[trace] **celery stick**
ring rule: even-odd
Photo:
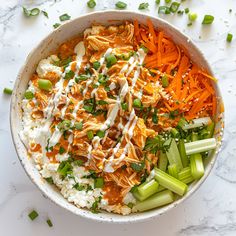
[[[191,139],[192,143],[193,141],[197,141],[198,139],[198,134],[193,132],[191,135]]]
[[[162,192],[160,191],[166,190],[166,188],[160,185],[159,186],[157,192]]]
[[[187,167],[189,164],[189,160],[186,154],[185,145],[184,146],[184,141],[185,140],[181,139],[179,141],[178,147],[180,155],[182,162],[183,167]]]
[[[216,139],[214,138],[208,138],[210,139],[205,139],[192,142],[186,143],[185,144],[186,154],[189,155],[197,153],[199,153],[211,150],[216,148]]]
[[[168,171],[169,175],[173,176],[174,178],[178,178],[178,173],[176,164],[173,164],[168,166]]]
[[[173,193],[169,190],[166,190],[159,193],[154,194],[154,195],[142,202],[138,202],[134,207],[133,209],[139,211],[145,211],[162,206],[163,206],[170,203],[174,201],[174,197]]]
[[[183,128],[183,130],[193,129],[196,128],[208,125],[209,123],[210,125],[212,121],[210,117],[202,117],[204,118],[200,118],[192,120],[192,122],[184,125],[182,128]]]
[[[179,138],[180,134],[178,130],[176,128],[172,128],[170,132],[173,138]]]
[[[168,162],[168,160],[166,154],[162,152],[160,152],[160,155],[158,161],[158,165],[157,163],[158,168],[162,170],[162,171],[166,171],[167,166]]]
[[[159,169],[155,168],[155,178],[159,183],[159,184],[168,189],[182,196],[187,192],[188,186],[184,183],[173,177],[164,172]]]
[[[212,138],[214,133],[215,123],[213,122],[206,127],[206,128],[208,132],[208,135],[204,138],[208,139],[206,138]]]
[[[194,181],[194,179],[191,173],[191,169],[189,166],[184,168],[178,173],[178,179],[186,184],[188,184]]]
[[[141,196],[137,189],[132,192],[132,193],[135,198],[140,201],[146,200],[145,199],[145,197]]]
[[[152,195],[158,191],[158,187],[160,185],[153,179],[151,181],[145,182],[139,186],[137,188],[138,193],[145,199]]]
[[[176,142],[174,139],[170,139],[166,141],[169,142],[170,142],[170,146],[167,152],[166,153],[168,160],[170,164],[170,165],[175,164],[176,164],[177,170],[178,171],[180,171],[183,167],[182,163],[178,149]]]
[[[188,123],[185,118],[182,117],[179,121],[177,125],[177,127],[183,129],[183,127],[187,125]]]
[[[201,154],[197,153],[198,154],[192,154],[190,157],[190,166],[192,175],[194,179],[200,179],[204,174],[204,167]]]

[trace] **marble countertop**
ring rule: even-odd
[[[26,236],[53,235],[61,236],[68,235],[124,235],[145,235],[143,234],[168,236],[175,235],[199,235],[203,236],[220,235],[236,235],[236,106],[236,5],[234,0],[202,0],[194,1],[188,0],[183,3],[184,7],[188,7],[193,11],[198,13],[198,19],[191,28],[187,26],[188,21],[186,15],[180,16],[161,16],[175,25],[192,38],[207,57],[218,79],[225,103],[226,117],[226,126],[223,147],[213,171],[198,191],[181,205],[162,216],[153,220],[142,223],[118,225],[92,222],[69,213],[42,196],[41,192],[34,186],[26,175],[17,158],[11,138],[9,123],[9,111],[10,97],[0,93],[1,104],[0,109],[0,148],[1,152],[0,177],[0,228],[1,235],[10,236],[17,234]],[[0,0],[0,72],[1,76],[0,91],[5,87],[13,87],[15,78],[27,55],[34,46],[38,44],[43,37],[53,30],[52,24],[59,22],[58,16],[64,13],[68,13],[74,18],[91,10],[86,7],[87,0]],[[49,19],[42,15],[30,18],[25,18],[22,13],[22,5],[32,8],[37,7],[48,12]],[[97,0],[98,4],[94,10],[114,9],[115,0]],[[201,21],[204,14],[211,14],[215,16],[215,22],[210,26],[202,26]],[[144,12],[157,17],[157,7],[154,0],[145,1],[150,3],[149,9]],[[33,222],[29,220],[27,215],[32,208],[36,208],[41,216]],[[138,6],[143,0],[132,1],[127,0],[129,10],[137,10]],[[230,44],[225,41],[228,32],[234,33],[235,38]],[[50,229],[45,222],[46,217],[50,217],[55,226]],[[233,13],[228,13],[231,8]]]

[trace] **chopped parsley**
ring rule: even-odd
[[[67,80],[72,79],[73,78],[75,74],[74,71],[70,70],[71,71],[68,71],[65,75],[64,79]]]
[[[65,149],[61,146],[59,149],[59,154],[61,154],[65,153]]]
[[[144,162],[140,162],[142,163],[131,163],[130,166],[134,171],[139,172],[143,170],[145,166]]]
[[[47,177],[49,178],[45,178],[45,179],[49,184],[53,184],[54,183],[52,177]]]
[[[79,191],[85,190],[85,186],[81,185],[78,183],[77,183],[72,187]]]

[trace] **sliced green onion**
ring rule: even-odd
[[[180,133],[179,132],[176,128],[172,128],[170,132],[173,138],[179,138],[180,137]]]
[[[60,16],[59,17],[60,21],[66,21],[71,19],[71,16],[70,16],[66,13]]]
[[[186,184],[188,184],[194,181],[194,179],[191,173],[191,169],[189,166],[184,168],[178,173],[178,179]]]
[[[50,80],[42,79],[38,79],[38,87],[43,90],[50,91],[52,88],[52,82]]]
[[[189,164],[189,160],[186,154],[185,145],[185,144],[183,139],[179,139],[178,147],[182,163],[183,167],[187,167]]]
[[[177,127],[183,129],[188,123],[185,118],[182,117],[179,121],[177,125]]]
[[[168,141],[165,141],[170,143],[170,147],[169,148],[166,152],[167,157],[170,164],[170,165],[175,164],[176,164],[177,170],[178,171],[180,171],[183,167],[180,155],[178,149],[175,139],[171,138],[173,139],[166,140]]]
[[[8,88],[4,88],[3,91],[5,94],[11,95],[13,91],[12,89]]]
[[[173,0],[165,0],[165,4],[166,2],[167,4],[171,2]]]
[[[48,220],[46,221],[49,227],[53,227],[52,221],[50,219],[46,219]]]
[[[75,77],[75,82],[78,83],[80,82],[78,81],[87,81],[85,80],[89,79],[90,76],[85,74],[82,74],[77,77]]]
[[[128,6],[127,5],[125,2],[119,1],[114,5],[119,9],[124,9]]]
[[[49,18],[48,13],[45,11],[43,10],[41,11],[44,16],[48,18]]]
[[[179,8],[180,4],[179,2],[173,2],[170,7],[170,11],[173,13],[177,12]]]
[[[188,14],[190,10],[188,9],[190,8],[185,8],[184,10],[185,14]]]
[[[91,130],[89,131],[87,131],[87,136],[89,140],[92,140],[94,136],[93,131]]]
[[[161,14],[170,14],[171,12],[169,7],[167,6],[160,6],[158,9],[158,13]]]
[[[182,127],[183,130],[185,130],[197,128],[204,126],[205,126],[212,123],[212,121],[210,117],[203,117],[201,118],[194,119],[189,123],[185,123]]]
[[[99,131],[98,130],[96,134],[99,138],[103,138],[105,135],[105,131],[100,130]]]
[[[34,98],[34,94],[30,91],[26,91],[24,95],[25,98],[29,100],[33,99]]]
[[[152,117],[152,122],[155,124],[159,123],[158,122],[157,108],[154,108],[154,111]]]
[[[30,10],[26,9],[28,8],[22,7],[24,15],[27,17],[31,16],[30,15]]]
[[[208,131],[208,135],[207,135],[204,137],[205,139],[212,138],[214,133],[215,123],[213,122],[207,126],[206,129]]]
[[[226,42],[231,42],[233,38],[233,35],[230,33],[228,33],[227,36],[226,40],[228,41]]]
[[[191,134],[191,141],[193,142],[198,140],[198,134],[194,132]]]
[[[190,166],[192,175],[195,180],[200,179],[204,174],[204,167],[202,159],[202,155],[198,153],[194,154],[193,153],[190,157]]]
[[[169,86],[169,80],[167,76],[165,75],[164,74],[161,78],[162,86],[165,88]]]
[[[92,9],[93,8],[96,6],[96,1],[94,0],[90,0],[87,2],[87,6]]]
[[[128,104],[123,102],[122,104],[121,102],[121,106],[124,111],[128,110]]]
[[[40,9],[36,8],[34,8],[30,10],[29,10],[24,7],[23,8],[23,12],[26,17],[35,16],[39,15],[40,11]]]
[[[188,15],[189,20],[191,21],[195,21],[197,18],[197,14],[193,12],[190,12]]]
[[[103,188],[104,184],[104,179],[101,177],[94,179],[94,188]]]
[[[55,29],[59,27],[60,26],[62,25],[59,23],[55,23],[53,26]]]
[[[52,177],[48,177],[44,179],[50,184],[53,184],[54,182]]]
[[[58,173],[64,178],[70,174],[72,174],[72,166],[70,162],[68,161],[62,161],[59,166],[57,170]]]
[[[93,68],[96,70],[98,70],[99,69],[101,65],[99,61],[95,61],[93,64]]]
[[[160,185],[172,191],[181,196],[182,196],[187,192],[188,186],[184,183],[173,177],[164,172],[159,169],[155,168],[154,170],[155,176],[155,178]]]
[[[144,166],[144,162],[140,162],[142,163],[130,163],[130,166],[134,171],[139,172],[143,170],[145,165]]]
[[[66,150],[62,147],[60,147],[59,150],[59,154],[63,154],[65,151]]]
[[[142,183],[141,185],[137,187],[137,190],[142,197],[144,198],[143,200],[147,199],[149,197],[155,193],[157,192],[159,184],[153,179],[154,180],[150,180],[152,181]]]
[[[160,4],[160,0],[156,0],[155,2],[156,4]]]
[[[214,20],[214,16],[210,15],[205,15],[203,20],[202,23],[203,24],[212,24]]]
[[[166,190],[159,193],[157,193],[144,201],[140,202],[139,202],[132,208],[138,211],[145,211],[162,206],[166,205],[174,201],[174,196],[172,192],[168,190]]]
[[[182,10],[178,10],[177,13],[179,15],[183,15],[184,13],[184,11]]]
[[[135,100],[134,98],[133,105],[135,108],[141,108],[142,107],[142,103],[140,99],[136,98]]]
[[[81,131],[83,127],[83,125],[82,121],[78,122],[74,122],[76,123],[74,125],[76,130],[80,130]]]
[[[165,172],[167,168],[168,162],[167,155],[161,151],[160,154],[158,161],[158,165],[157,163],[158,168]]]
[[[34,210],[32,211],[28,214],[28,216],[32,221],[36,219],[38,217],[38,213]]]
[[[34,8],[30,10],[30,16],[38,16],[40,12],[40,9],[36,8]]]
[[[73,78],[75,74],[74,71],[70,70],[71,71],[66,72],[64,79],[67,80],[72,79]]]
[[[214,138],[208,138],[210,139],[205,139],[192,142],[186,143],[185,144],[186,154],[189,155],[197,153],[200,153],[212,150],[216,148],[216,139]]]
[[[106,59],[107,66],[108,68],[115,64],[116,64],[117,60],[116,56],[113,54],[109,54],[111,55],[106,56],[105,61]]]
[[[178,179],[178,173],[176,164],[173,164],[168,166],[168,171],[169,175],[173,176],[174,178]]]
[[[137,9],[142,10],[147,9],[149,7],[149,3],[147,2],[143,3],[140,3],[139,8]]]

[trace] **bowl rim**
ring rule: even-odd
[[[183,202],[195,193],[207,178],[212,170],[222,145],[222,140],[219,146],[215,152],[214,155],[208,165],[210,165],[208,172],[199,180],[197,182],[194,187],[190,189],[186,195],[182,197],[170,204],[159,209],[162,209],[161,213],[154,210],[148,211],[150,213],[143,216],[142,212],[137,215],[135,214],[131,214],[127,216],[115,217],[114,220],[112,216],[118,215],[114,213],[106,212],[107,216],[103,217],[99,217],[98,214],[94,214],[87,210],[80,209],[76,211],[68,208],[69,205],[62,205],[59,200],[55,198],[50,196],[44,188],[35,181],[33,174],[28,171],[26,165],[29,161],[27,157],[24,157],[21,152],[17,145],[17,141],[20,139],[18,135],[13,128],[14,124],[14,120],[13,116],[14,110],[14,104],[18,101],[16,96],[17,92],[17,86],[20,82],[24,68],[26,67],[32,54],[39,49],[41,45],[42,45],[52,36],[55,31],[60,31],[67,27],[72,23],[79,20],[79,19],[88,17],[99,14],[106,14],[111,13],[126,14],[132,16],[136,15],[141,16],[152,19],[161,22],[164,26],[169,28],[177,32],[185,39],[189,42],[195,51],[197,51],[204,61],[205,66],[207,67],[210,74],[214,76],[214,74],[211,67],[203,53],[196,45],[189,36],[182,32],[179,28],[175,26],[163,19],[156,16],[146,14],[135,11],[125,10],[108,10],[100,11],[102,10],[83,14],[73,19],[68,21],[56,29],[55,29],[45,36],[36,46],[32,48],[30,52],[26,58],[23,65],[19,71],[14,84],[13,94],[12,94],[10,106],[10,124],[11,134],[13,142],[18,158],[26,173],[31,180],[44,195],[57,205],[61,207],[74,214],[87,219],[94,220],[99,222],[124,223],[132,223],[150,220],[159,216],[165,213],[174,208]],[[223,98],[219,87],[216,83],[217,92],[221,99],[222,104],[223,102]],[[221,137],[223,141],[224,128],[222,128]],[[221,121],[224,123],[224,115],[223,113]]]

